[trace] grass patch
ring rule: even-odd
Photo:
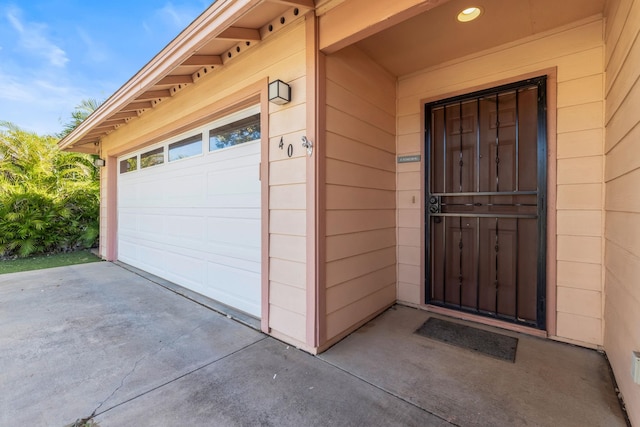
[[[74,252],[35,256],[26,258],[0,261],[0,274],[19,272],[71,265],[101,261],[101,259],[87,250],[83,250]]]

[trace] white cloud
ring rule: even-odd
[[[171,2],[167,2],[161,8],[157,9],[150,15],[150,19],[142,23],[144,30],[150,35],[154,33],[154,30],[161,31],[165,34],[168,30],[176,35],[191,23],[195,17],[199,15],[208,6],[207,2],[203,2],[201,6],[192,4],[187,5],[181,4],[175,4]]]
[[[158,14],[166,20],[172,23],[176,27],[180,29],[184,28],[191,22],[193,14],[188,10],[184,8],[177,9],[173,4],[169,2],[165,6],[158,10]]]
[[[32,22],[23,22],[20,17],[21,11],[14,7],[7,11],[6,16],[11,25],[17,32],[19,36],[19,44],[28,51],[47,59],[51,65],[58,67],[64,67],[69,60],[65,51],[59,47],[47,37],[47,26],[43,24]]]
[[[75,106],[83,99],[90,97],[82,89],[69,85],[57,78],[53,80],[46,80],[34,74],[18,76],[7,74],[0,69],[0,120],[9,121],[25,129],[43,134],[52,134],[60,131],[62,127],[61,123],[67,119]]]
[[[62,123],[68,120],[73,109],[84,99],[92,98],[105,99],[135,70],[122,74],[122,69],[132,64],[125,63],[129,58],[100,38],[101,31],[95,32],[90,28],[81,28],[82,24],[65,28],[59,35],[53,31],[60,28],[53,17],[45,22],[35,20],[27,15],[27,10],[14,6],[3,7],[0,0],[0,50],[0,78],[0,121],[10,121],[25,129],[43,134],[54,134],[62,129]],[[193,5],[193,0],[172,0],[157,3],[164,6],[146,15],[147,21],[141,23],[147,33],[147,37],[124,41],[131,44],[131,51],[136,52],[140,51],[147,55],[139,45],[153,45],[164,44],[191,22],[207,5]],[[114,23],[112,31],[119,31]],[[78,19],[70,22],[83,22]],[[138,26],[138,35],[142,32]],[[62,47],[70,49],[65,52]]]
[[[109,59],[109,55],[108,50],[100,43],[95,41],[86,31],[81,28],[77,28],[77,31],[80,38],[85,45],[86,49],[86,57],[90,62],[99,63],[105,62]]]
[[[4,45],[6,54],[0,62],[0,120],[12,122],[25,129],[43,134],[54,134],[62,129],[61,121],[65,121],[78,103],[89,95],[72,75],[72,71],[65,66],[69,60],[65,51],[50,40],[48,27],[43,24],[29,21],[23,17],[21,9],[14,7],[4,10],[0,17],[6,19],[5,30],[13,32],[12,42],[15,46],[15,57],[8,49],[9,45]]]

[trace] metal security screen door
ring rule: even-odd
[[[545,329],[546,176],[546,77],[541,77],[426,105],[426,138],[428,158],[428,172],[426,176],[426,255],[426,303],[496,318],[541,329]]]

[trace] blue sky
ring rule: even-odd
[[[104,100],[119,88],[213,2],[209,0],[128,0],[95,1],[63,0],[27,0],[8,2],[0,0],[0,121],[9,121],[24,129],[42,134],[58,133],[80,100],[91,98]]]

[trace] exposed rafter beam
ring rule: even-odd
[[[109,117],[106,121],[110,121],[114,120],[130,118],[131,117],[135,117],[138,115],[136,111],[123,111],[118,113],[117,113]]]
[[[83,144],[85,144],[99,141],[99,139],[107,134],[106,132],[96,133],[92,132],[92,133],[87,135],[81,139],[78,143],[78,145]]]
[[[123,124],[127,123],[127,120],[124,118],[119,118],[115,119],[113,118],[109,118],[103,122],[106,126],[106,124],[111,125]]]
[[[103,134],[93,136],[89,136],[85,137],[79,141],[77,145],[82,144],[96,143],[100,143],[101,139],[109,134],[105,133],[101,133]]]
[[[188,66],[201,66],[218,65],[222,65],[223,63],[221,56],[217,55],[194,55],[184,61],[181,65]]]
[[[275,3],[285,4],[293,7],[294,6],[303,7],[311,9],[315,9],[315,4],[314,0],[270,0]]]
[[[144,109],[148,109],[153,107],[152,103],[148,101],[143,101],[145,102],[132,102],[126,105],[120,110],[121,112],[136,111]]]
[[[100,131],[104,133],[115,129],[116,128],[115,125],[111,124],[101,124],[101,125],[94,128],[95,132]]]
[[[220,33],[238,22],[253,11],[267,0],[217,0],[208,8],[138,72],[110,97],[92,114],[68,135],[59,142],[59,147],[64,150],[74,146],[78,141],[84,141],[87,134],[109,117],[119,112],[148,109],[152,108],[155,102],[135,102],[140,93],[151,90],[159,80],[165,77],[195,54],[202,51]],[[217,56],[210,65],[221,65],[223,59]],[[187,71],[190,75],[193,70]]]
[[[165,90],[154,90],[148,91],[142,94],[135,99],[137,100],[148,100],[160,98],[166,98],[171,96],[171,91],[167,89]]]
[[[93,144],[93,141],[90,141],[86,143],[81,142],[77,145],[73,147],[73,151],[76,152],[90,154],[97,154],[98,152],[98,147],[97,147],[93,145],[85,145],[88,144]]]
[[[247,41],[260,41],[261,39],[260,33],[258,29],[247,28],[237,27],[230,27],[217,36],[216,39],[226,40]]]
[[[95,143],[99,142],[101,137],[105,136],[107,134],[101,134],[99,135],[93,135],[84,137],[76,143],[76,146],[86,144]]]
[[[158,85],[167,85],[188,84],[193,83],[193,79],[192,75],[170,75],[163,78],[155,84]]]

